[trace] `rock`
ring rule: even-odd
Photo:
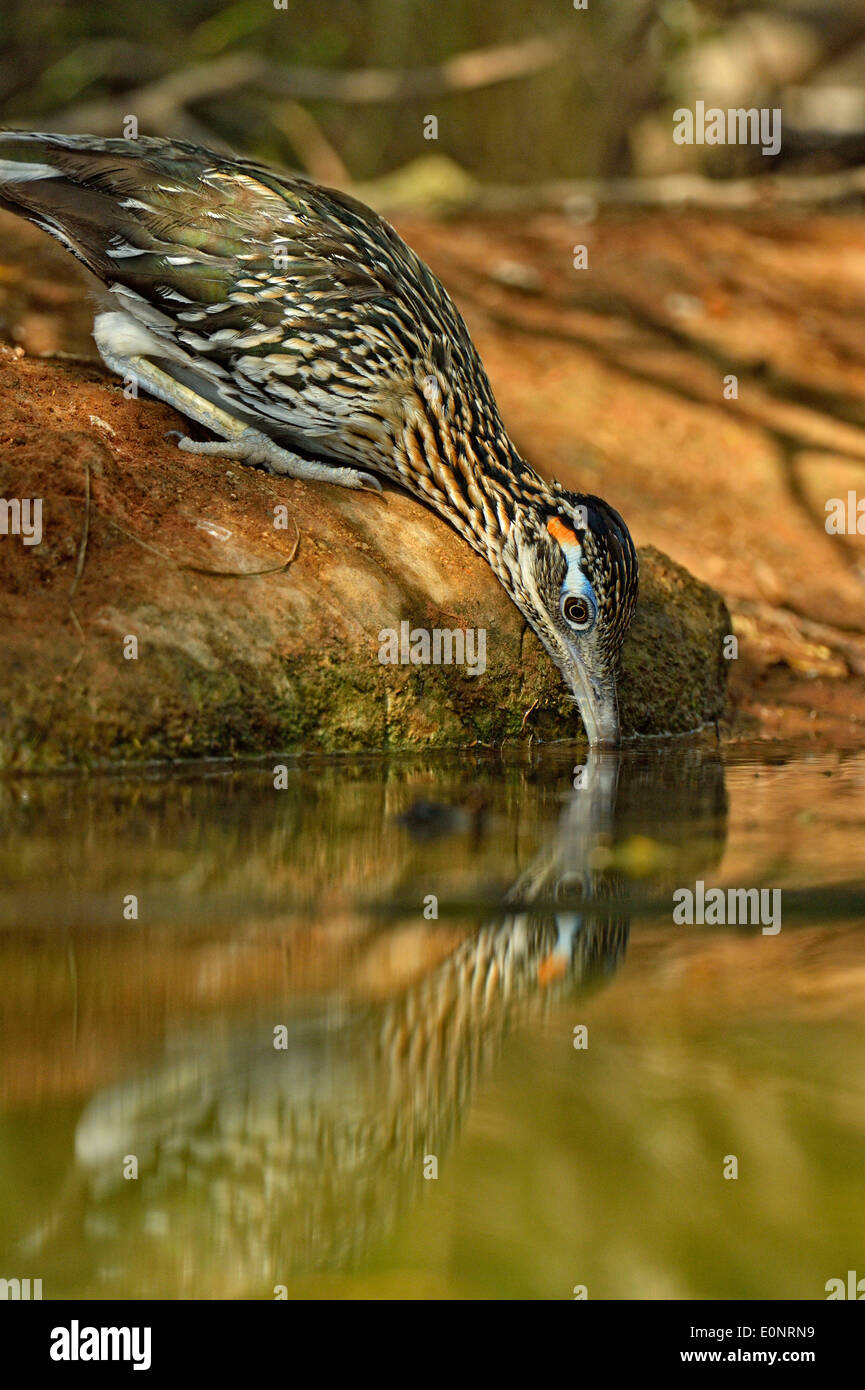
[[[120,384],[93,362],[30,359],[3,348],[0,352],[0,497],[42,499],[42,540],[29,546],[17,535],[0,535],[0,614],[3,624],[3,659],[0,671],[0,768],[31,770],[184,757],[466,745],[524,738],[571,738],[581,734],[580,720],[555,668],[487,567],[446,524],[395,488],[378,498],[274,477],[238,464],[183,454],[163,435],[179,423],[174,411],[154,401],[126,398]],[[720,645],[731,624],[722,598],[662,554],[642,548],[640,604],[623,655],[620,703],[625,734],[684,733],[717,718],[723,710],[726,665]],[[381,629],[399,629],[404,620],[413,627],[486,630],[486,671],[473,675],[458,666],[381,664]]]

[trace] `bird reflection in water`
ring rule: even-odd
[[[497,914],[457,944],[447,957],[396,996],[375,1004],[327,1000],[314,1013],[288,1014],[286,1047],[275,1048],[272,1016],[232,1028],[218,1039],[188,1036],[176,1047],[176,1057],[93,1096],[76,1125],[74,1170],[52,1216],[27,1244],[47,1258],[71,1244],[90,1268],[80,1274],[90,1296],[110,1297],[118,1286],[138,1297],[265,1296],[303,1274],[356,1267],[420,1195],[426,1155],[443,1165],[458,1129],[465,1123],[473,1090],[493,1063],[506,1033],[530,1013],[611,976],[623,961],[628,937],[627,876],[609,855],[625,780],[635,781],[632,799],[645,806],[645,781],[615,751],[593,749],[553,833],[508,891]],[[684,821],[710,785],[710,801],[724,785],[720,762],[697,762],[691,782],[683,784],[677,814]],[[131,1156],[137,1161],[137,1181],[123,1178]]]

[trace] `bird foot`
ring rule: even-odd
[[[262,432],[247,427],[236,438],[212,441],[195,441],[176,430],[168,431],[164,437],[176,439],[178,447],[186,452],[207,456],[225,458],[263,467],[270,473],[311,481],[321,481],[352,489],[369,491],[381,494],[382,486],[376,475],[352,468],[303,458],[282,447]]]

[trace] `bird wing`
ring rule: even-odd
[[[491,387],[462,318],[440,282],[382,218],[346,194],[281,174],[252,161],[227,158],[182,142],[28,135],[8,131],[0,136],[0,200],[56,236],[110,289],[121,306],[165,342],[168,359],[179,350],[218,391],[220,404],[268,422],[274,432],[317,441],[322,451],[340,458],[373,458],[388,448],[427,381],[476,403],[497,425]],[[30,174],[15,177],[15,164]]]

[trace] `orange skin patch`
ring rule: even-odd
[[[579,548],[579,542],[576,533],[565,526],[558,517],[553,517],[548,523],[547,528],[549,533],[563,546],[570,546]]]

